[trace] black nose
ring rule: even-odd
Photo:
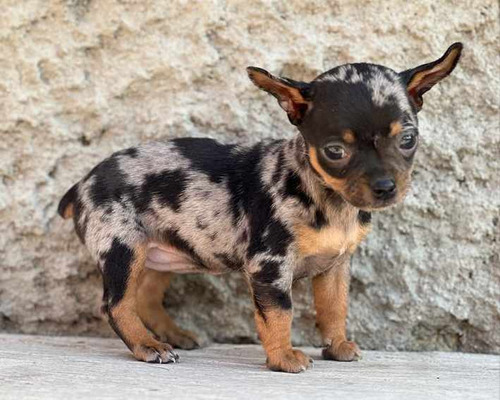
[[[395,196],[396,191],[396,187],[394,179],[383,178],[376,181],[371,185],[374,195],[377,199],[381,199],[386,200],[391,198]]]

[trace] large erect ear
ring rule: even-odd
[[[306,113],[310,108],[312,104],[310,99],[311,95],[311,86],[307,83],[294,81],[290,79],[278,77],[274,76],[268,72],[260,68],[254,67],[248,67],[247,70],[249,77],[256,86],[276,97],[281,107],[287,112],[290,122],[295,125],[299,125],[302,121]]]
[[[415,105],[418,111],[422,108],[423,102],[422,95],[432,88],[437,83],[451,73],[457,64],[460,58],[463,46],[462,43],[455,43],[450,46],[442,57],[433,62],[419,66],[415,68],[404,71],[400,73],[400,77],[407,86],[408,93]]]

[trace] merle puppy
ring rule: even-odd
[[[348,297],[350,257],[370,228],[371,211],[385,208],[402,200],[409,187],[413,159],[419,142],[417,115],[423,104],[423,95],[456,67],[463,45],[456,42],[436,61],[399,73],[383,66],[363,63],[343,65],[325,72],[309,83],[274,76],[259,68],[249,67],[247,71],[253,83],[275,97],[299,132],[293,139],[261,142],[252,146],[226,145],[210,139],[185,138],[153,142],[117,152],[99,164],[63,196],[58,211],[65,218],[72,217],[78,236],[87,247],[102,273],[104,286],[103,307],[112,327],[139,360],[158,363],[175,362],[178,358],[171,346],[189,349],[197,346],[195,335],[176,326],[161,305],[172,273],[221,273],[239,271],[246,276],[253,296],[257,329],[267,356],[267,365],[272,370],[298,372],[305,370],[312,362],[306,354],[291,347],[292,302],[291,297],[292,282],[303,277],[312,277],[318,326],[325,345],[323,356],[328,360],[354,361],[361,355],[357,345],[347,340],[345,331]]]

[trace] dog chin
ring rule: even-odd
[[[399,199],[397,197],[387,200],[377,200],[370,203],[364,203],[353,201],[347,201],[352,205],[362,211],[370,212],[375,211],[381,211],[392,207],[399,203]]]

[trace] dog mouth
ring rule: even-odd
[[[387,209],[403,201],[409,190],[411,181],[406,177],[398,176],[395,180],[394,184],[387,187],[378,187],[370,184],[369,180],[363,179],[353,180],[346,184],[339,187],[335,187],[327,183],[325,185],[334,191],[342,200],[360,210],[369,212]]]
[[[357,206],[356,207],[363,211],[377,211],[384,210],[396,205],[400,201],[397,201],[395,197],[391,199],[387,200],[378,200],[374,202],[367,204],[361,204]]]
[[[352,199],[344,199],[353,206],[363,211],[368,211],[366,212],[374,211],[383,210],[391,207],[397,204],[399,202],[395,199],[397,198],[393,198],[388,200],[377,200],[368,202],[360,201]]]
[[[377,211],[387,209],[400,203],[405,197],[407,192],[407,188],[399,189],[399,188],[390,194],[386,194],[382,196],[373,194],[371,190],[363,190],[360,195],[349,196],[345,194],[342,194],[342,198],[355,207],[363,211]]]

